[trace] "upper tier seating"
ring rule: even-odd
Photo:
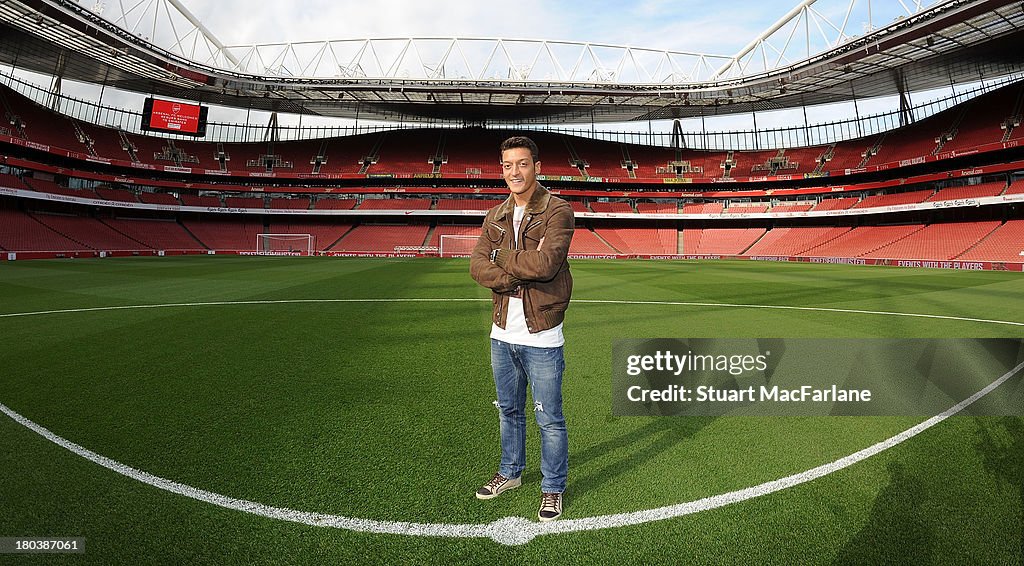
[[[724,204],[720,202],[710,202],[708,203],[687,203],[683,205],[682,214],[721,214],[724,210]]]
[[[779,175],[800,175],[815,172],[824,158],[820,171],[843,175],[847,169],[891,163],[909,164],[933,154],[950,155],[1002,140],[1006,119],[1014,112],[1024,86],[1015,84],[993,91],[896,130],[826,145],[777,149],[739,151],[679,149],[636,145],[540,131],[522,131],[473,128],[421,128],[295,141],[262,141],[219,143],[200,139],[173,140],[84,123],[58,114],[5,87],[0,87],[13,114],[19,118],[29,141],[83,155],[141,163],[146,166],[185,167],[198,174],[223,169],[244,174],[259,172],[305,175],[316,172],[324,175],[389,174],[404,176],[439,173],[459,178],[499,178],[498,149],[501,140],[513,135],[527,135],[538,141],[543,176],[630,178],[627,162],[638,179],[682,177],[710,178]],[[1024,139],[1024,127],[1017,126],[1008,136],[1009,141]]]
[[[570,200],[569,203],[575,213],[585,212],[592,212],[585,203],[578,201],[574,200]]]
[[[1013,181],[1005,191],[1004,194],[1010,195],[1011,194],[1020,194],[1024,193],[1024,179],[1018,179],[1020,180]]]
[[[182,203],[173,195],[168,193],[148,192],[143,191],[138,195],[140,201],[144,203],[155,204],[179,205]]]
[[[868,196],[850,208],[870,208],[920,203],[924,201],[934,193],[930,190],[922,190],[908,192]]]
[[[855,197],[843,197],[839,198],[825,198],[816,205],[810,210],[819,211],[842,210],[851,208],[859,202],[859,198]]]
[[[4,173],[0,173],[0,187],[19,189],[29,189],[30,187],[20,178],[14,175]]]
[[[478,129],[467,129],[457,136],[455,132],[448,133],[445,138],[445,147],[444,152],[448,160],[440,169],[443,174],[459,177],[464,176],[471,178],[495,178],[501,176],[500,159],[498,149],[501,142],[507,137],[508,132]],[[542,170],[546,170],[546,157],[542,155]]]
[[[633,213],[635,212],[628,202],[605,202],[591,201],[590,206],[591,210],[596,213]]]
[[[72,189],[60,186],[56,182],[52,181],[35,178],[25,178],[23,181],[36,191],[82,198],[97,199],[99,198],[93,189]]]
[[[437,202],[436,210],[481,210],[486,211],[502,203],[504,200],[490,199],[445,198],[440,198]]]
[[[740,204],[733,204],[724,210],[726,214],[743,214],[764,213],[768,211],[769,205],[767,204],[749,204],[744,203]]]
[[[770,212],[776,213],[787,212],[802,212],[809,211],[814,205],[810,203],[803,204],[781,204],[770,207]]]
[[[215,196],[200,196],[188,194],[181,194],[181,200],[183,205],[187,206],[210,207],[221,207],[223,206],[219,198]]]
[[[236,197],[228,196],[224,199],[226,208],[232,208],[264,209],[264,197]]]
[[[350,198],[343,199],[321,196],[318,197],[314,205],[314,209],[321,210],[348,210],[354,208],[358,201]]]
[[[660,202],[656,203],[641,203],[636,204],[637,212],[641,214],[675,214],[679,213],[677,204],[673,202],[669,203]]]
[[[405,199],[380,199],[366,198],[357,208],[360,210],[429,210],[432,203],[430,199],[419,199],[415,198]]]
[[[98,198],[106,200],[124,202],[139,202],[134,193],[130,191],[122,189],[116,189],[99,187],[95,189]]]
[[[310,198],[302,196],[296,196],[288,198],[276,197],[270,199],[270,209],[298,209],[305,210],[310,208]]]
[[[1001,194],[1007,186],[1004,182],[993,182],[980,184],[945,188],[938,191],[926,200],[929,201],[940,201],[997,196]]]
[[[386,133],[383,143],[380,148],[378,161],[370,170],[378,173],[415,174],[428,174],[433,172],[432,158],[434,158],[442,138],[439,130],[399,130]]]

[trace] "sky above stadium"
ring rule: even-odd
[[[800,4],[800,0],[741,0],[730,2],[708,2],[704,0],[647,0],[627,2],[611,0],[571,1],[522,0],[500,4],[470,0],[421,1],[407,0],[309,0],[256,4],[248,0],[180,0],[224,45],[233,46],[287,42],[394,37],[489,37],[577,41],[733,56]],[[819,0],[811,5],[817,15],[840,26],[852,7],[845,30],[849,36],[868,32],[869,10],[874,27],[884,26],[916,6],[916,1]],[[762,118],[762,128],[793,123],[792,111]],[[836,119],[835,108],[822,108],[811,111],[811,123]],[[749,117],[717,119],[726,127],[753,128]],[[826,24],[809,25],[813,41],[835,34]],[[867,112],[889,110],[891,100],[877,105],[863,104]],[[938,1],[922,0],[925,7]],[[785,37],[774,42],[779,46],[785,43]],[[814,25],[822,26],[815,34]]]
[[[263,4],[248,0],[178,0],[226,46],[351,39],[423,37],[483,37],[585,42],[733,56],[800,4],[800,0],[736,0],[732,2],[708,2],[704,0],[578,1],[523,0],[501,4],[465,0],[425,1],[405,0],[288,0]],[[786,24],[771,40],[781,50],[792,32],[809,32],[793,42],[798,50],[804,41],[822,43],[810,49],[816,54],[837,38],[829,25],[841,26],[852,6],[844,31],[850,37],[868,32],[869,11],[875,28],[884,26],[918,6],[918,0],[817,0],[808,8],[814,12],[813,23]],[[721,131],[789,127],[795,123],[823,123],[852,117],[855,110],[849,102],[807,109],[729,116],[683,121],[685,131]],[[166,37],[172,28],[184,33],[180,14],[175,16],[179,23],[168,24],[167,15],[177,11],[161,1],[78,0],[81,5],[114,22],[123,9],[132,14],[125,28],[146,38],[155,32],[154,42],[168,49],[175,41]],[[89,101],[99,96],[104,104],[127,109],[140,108],[142,95],[87,85],[65,83],[63,93]],[[211,121],[266,123],[267,118],[259,113],[214,107],[211,111]],[[894,97],[859,102],[861,116],[892,111],[899,103]],[[645,129],[656,131],[670,131],[671,121],[657,121]],[[306,125],[332,125],[338,120],[306,117]],[[636,123],[601,128],[630,131],[639,129]],[[941,97],[926,93],[914,95],[914,103]],[[301,117],[285,115],[280,123],[294,125]],[[790,62],[805,58],[806,53],[786,54]],[[45,77],[33,77],[32,82],[44,86],[51,81]],[[945,0],[919,0],[926,7]]]
[[[797,0],[768,0],[743,2],[746,8],[737,8],[737,3],[711,3],[701,0],[647,0],[639,2],[621,2],[601,0],[591,2],[526,0],[501,4],[471,0],[428,2],[403,0],[351,1],[312,0],[300,2],[261,3],[257,10],[249,0],[184,0],[183,4],[195,15],[226,45],[360,38],[427,36],[490,37],[579,41],[732,55],[795,6]]]

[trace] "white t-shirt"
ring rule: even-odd
[[[530,333],[527,326],[522,298],[509,297],[505,329],[500,328],[497,324],[492,324],[490,338],[513,344],[547,348],[564,346],[564,339],[561,323],[550,329],[535,333]],[[525,206],[516,206],[514,212],[513,220],[514,236],[514,245],[518,247],[520,226],[525,213]]]

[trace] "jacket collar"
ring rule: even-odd
[[[548,190],[538,183],[537,188],[527,204],[525,209],[526,213],[533,214],[543,213],[548,206],[550,199],[550,194]],[[515,206],[514,197],[510,194],[508,198],[500,205],[495,215],[495,219],[499,220],[512,213]]]

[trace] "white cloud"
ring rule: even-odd
[[[230,45],[387,37],[433,36],[488,37],[571,40],[684,50],[699,50],[720,53],[734,51],[789,9],[788,2],[775,1],[756,4],[756,8],[736,10],[734,5],[720,6],[696,2],[670,2],[663,0],[650,0],[633,5],[607,1],[587,2],[544,2],[540,0],[522,0],[511,6],[467,0],[448,0],[440,2],[414,2],[407,0],[379,0],[374,2],[313,0],[300,2],[255,3],[237,0],[186,0],[185,5],[224,43]]]
[[[732,55],[796,5],[796,0],[773,0],[708,3],[702,0],[643,0],[632,3],[613,0],[567,1],[520,0],[514,4],[500,4],[467,0],[419,1],[405,0],[380,0],[372,1],[287,0],[263,4],[248,0],[184,0],[184,4],[226,45],[242,45],[363,38],[429,36],[492,37],[567,40]],[[811,7],[838,23],[851,3],[847,0],[820,0]],[[153,12],[165,19],[164,10],[156,3],[134,10],[133,14],[147,14],[138,29],[150,34]],[[848,33],[861,33],[861,19],[866,19],[865,0],[854,0],[855,14],[847,28]],[[895,2],[874,8],[875,22],[888,21],[901,10]],[[111,4],[104,15],[109,17],[117,12],[117,5]],[[835,34],[825,25],[829,37]]]
[[[394,37],[490,37],[562,40],[731,55],[789,8],[777,0],[758,5],[757,9],[741,10],[689,0],[681,2],[651,0],[638,4],[623,4],[609,0],[589,2],[543,2],[539,0],[523,0],[513,5],[500,5],[469,0],[449,0],[441,2],[413,2],[406,0],[380,0],[370,3],[365,2],[317,0],[260,4],[235,0],[186,0],[186,6],[224,45],[235,46],[292,42],[316,42],[325,40]],[[291,62],[287,67],[297,74],[334,75],[333,67],[306,74]],[[343,66],[355,56],[355,44],[350,53],[334,53]],[[385,67],[397,56],[397,44],[393,53],[377,53]],[[279,52],[270,48],[261,54],[265,63],[276,58]],[[578,55],[570,54],[560,63],[567,68],[573,65]],[[470,66],[480,66],[489,53],[482,53]],[[233,53],[241,59],[248,54],[245,49],[234,49]],[[200,52],[194,58],[205,62],[206,53]],[[690,72],[692,63],[684,63],[684,72]],[[543,61],[536,66],[544,76]],[[534,55],[520,55],[529,61]]]
[[[196,15],[226,44],[312,41],[385,37],[436,36],[493,36],[515,37],[550,32],[551,28],[542,17],[523,18],[520,14],[534,14],[542,16],[545,12],[544,4],[538,0],[523,0],[514,7],[518,15],[512,17],[502,8],[493,4],[466,0],[450,0],[443,2],[412,2],[405,0],[349,1],[332,2],[323,0],[261,4],[223,0],[189,0],[186,5]]]

